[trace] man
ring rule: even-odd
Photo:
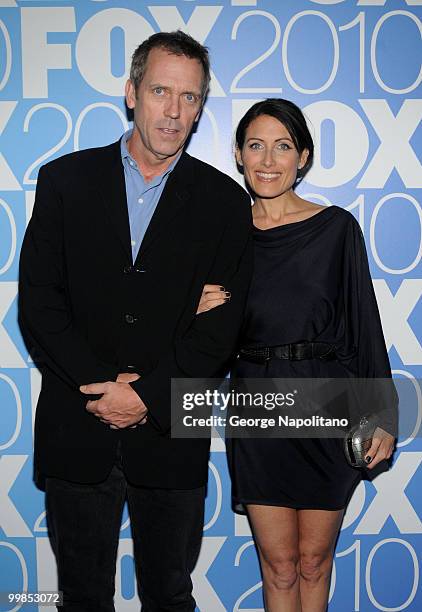
[[[64,611],[112,611],[116,556],[123,503],[128,499],[139,590],[144,612],[163,610],[195,610],[190,576],[200,548],[209,441],[170,438],[170,377],[208,377],[220,374],[234,351],[251,272],[250,202],[246,193],[227,176],[182,151],[201,110],[209,84],[209,62],[206,49],[181,31],[155,34],[141,44],[133,55],[130,78],[126,86],[126,101],[134,116],[134,128],[114,145],[73,153],[47,164],[40,169],[34,209],[22,247],[20,278],[20,322],[25,336],[41,367],[43,379],[35,423],[35,473],[37,481],[45,481],[49,528],[58,566],[59,587],[64,593]],[[225,283],[227,307],[195,316],[204,283]]]

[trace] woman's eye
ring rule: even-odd
[[[279,143],[278,147],[277,148],[283,151],[286,151],[291,149],[290,145],[286,143]]]
[[[260,149],[263,146],[260,143],[256,142],[255,143],[251,143],[250,146],[251,149],[256,150]]]

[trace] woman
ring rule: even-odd
[[[255,252],[255,268],[246,310],[239,357],[234,370],[235,377],[253,378],[390,377],[391,373],[369,272],[363,238],[359,226],[351,214],[337,206],[323,207],[300,198],[294,190],[312,164],[313,142],[302,113],[292,102],[269,98],[252,106],[239,123],[236,134],[236,158],[254,198],[253,213]],[[251,523],[261,562],[266,609],[272,612],[320,612],[326,610],[334,549],[346,505],[361,476],[360,471],[350,467],[345,458],[341,439],[248,439],[227,440],[234,508],[245,507]],[[366,459],[370,468],[392,455],[394,437],[378,427]],[[219,285],[205,285],[198,312],[222,305],[224,301]]]

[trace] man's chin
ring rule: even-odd
[[[174,157],[180,152],[183,147],[184,143],[178,145],[170,147],[169,146],[165,147],[158,147],[155,149],[155,153],[157,157],[164,160],[165,159],[169,158]]]

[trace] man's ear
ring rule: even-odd
[[[194,123],[197,123],[199,120],[204,109],[204,107],[206,99],[204,97],[201,102],[200,107],[196,116],[194,120]]]
[[[129,78],[126,82],[125,87],[125,92],[126,104],[129,109],[133,109],[135,107],[136,101],[136,93],[134,85],[130,79]]]
[[[236,146],[235,149],[235,153],[236,161],[239,166],[243,166],[242,155],[241,157],[241,152],[238,146]]]

